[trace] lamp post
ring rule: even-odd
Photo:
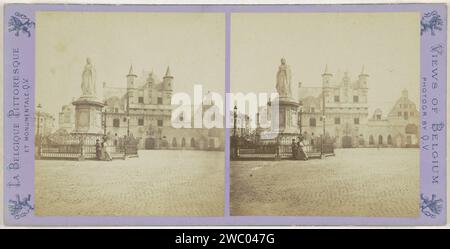
[[[322,120],[323,130],[321,142],[321,158],[324,158],[324,151],[325,133],[325,123],[326,125],[325,118],[325,97],[324,84],[322,87]]]
[[[104,136],[106,136],[107,132],[107,103],[106,101],[104,102],[105,108],[103,112],[102,111],[103,115],[103,128]]]
[[[232,146],[232,157],[233,159],[237,158],[238,152],[238,143],[236,135],[237,125],[237,107],[235,104],[234,108],[233,117],[233,129]]]
[[[131,136],[130,135],[130,106],[129,108],[130,103],[129,92],[129,88],[127,88],[127,137]]]
[[[298,123],[300,137],[302,134],[302,106],[300,101],[300,103],[298,115]]]
[[[41,158],[42,150],[42,145],[41,130],[40,132],[41,126],[40,122],[41,116],[41,112],[42,108],[41,104],[38,104],[36,108],[37,124],[37,132],[36,136],[38,144],[38,148],[37,159],[39,159]]]
[[[235,104],[234,108],[233,119],[234,117],[233,124],[234,122],[233,127],[234,127],[233,136],[236,137],[236,133],[237,125],[236,126],[237,122],[236,124],[237,120],[237,107]]]

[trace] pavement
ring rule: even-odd
[[[277,161],[232,161],[230,166],[231,170],[230,180],[231,184],[231,215],[266,216],[350,216],[373,217],[417,217],[419,213],[419,171],[419,149],[387,148],[336,149],[334,157],[304,161],[285,160]]]
[[[124,160],[114,160],[110,162],[100,161],[35,160],[35,207],[37,216],[183,216],[222,216],[224,212],[224,152],[196,151],[148,150],[139,152],[139,158],[131,158]]]

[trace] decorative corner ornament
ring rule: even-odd
[[[420,199],[421,197],[421,201],[420,208],[422,213],[428,217],[433,218],[437,217],[436,216],[441,214],[443,207],[443,199],[441,198],[437,199],[435,194],[432,194],[432,195],[431,199],[423,194],[421,194]]]
[[[16,11],[14,15],[10,17],[8,24],[8,31],[11,32],[15,32],[15,36],[19,37],[20,32],[26,34],[28,38],[29,37],[31,36],[31,31],[35,26],[35,22],[31,21],[27,16]]]

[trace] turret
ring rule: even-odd
[[[333,75],[332,74],[328,72],[328,67],[326,64],[324,72],[322,75],[322,81],[323,87],[328,87],[330,86],[330,82]]]
[[[342,83],[344,87],[349,87],[350,83],[350,77],[348,71],[346,71],[345,70],[344,75],[342,79]]]
[[[359,75],[358,82],[359,80],[359,87],[362,88],[367,88],[367,80],[369,76],[369,75],[365,73],[365,68],[363,64],[361,72]]]
[[[163,78],[163,89],[166,91],[172,91],[172,82],[174,77],[172,76],[170,71],[170,67],[168,66],[164,77]]]
[[[404,89],[402,92],[402,97],[407,99],[408,97],[408,93],[407,89]]]
[[[153,70],[148,74],[147,80],[146,78],[146,82],[149,88],[151,88],[152,87],[154,83],[154,79]]]
[[[325,102],[329,102],[330,101],[329,99],[331,95],[330,92],[331,91],[330,86],[330,82],[333,75],[328,71],[328,67],[326,64],[324,72],[322,75],[322,81],[323,93]]]
[[[135,87],[134,84],[135,78],[138,76],[133,73],[133,67],[131,64],[129,71],[130,72],[126,75],[127,81],[127,88],[129,89],[133,89]]]
[[[126,75],[127,81],[127,105],[129,105],[130,103],[134,103],[136,102],[134,99],[135,93],[135,86],[134,84],[135,78],[138,76],[133,73],[133,68],[131,64],[129,71],[130,72]]]

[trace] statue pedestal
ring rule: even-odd
[[[94,97],[89,97],[83,96],[71,103],[75,106],[75,130],[71,133],[80,137],[80,155],[79,160],[84,160],[86,156],[95,157],[95,148],[96,140],[102,141],[103,134],[102,119],[102,109],[105,104]]]
[[[300,135],[299,131],[298,122],[298,113],[299,103],[291,98],[283,97],[278,98],[279,108],[279,124],[277,140],[278,148],[279,152],[278,157],[292,157],[292,152],[291,148],[293,138],[297,143],[297,139]]]
[[[72,103],[75,107],[75,130],[71,133],[82,134],[103,134],[102,119],[102,108],[104,107],[104,103],[92,97],[81,97]]]
[[[298,121],[298,113],[299,103],[292,99],[293,98],[283,97],[278,98],[279,111],[278,115],[279,121],[279,126],[277,131],[282,134],[285,133],[294,133],[298,134],[299,132]]]
[[[272,127],[272,131],[262,132],[259,136],[259,145],[276,144],[277,146],[277,159],[291,157],[292,155],[291,144],[292,146],[292,139],[295,139],[296,143],[300,134],[298,124],[298,113],[299,103],[291,98],[285,97],[281,97],[277,99],[278,101],[278,127]],[[276,115],[272,114],[272,118],[276,118]]]

